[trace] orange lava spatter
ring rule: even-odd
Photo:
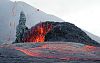
[[[44,23],[41,23],[37,24],[37,25],[32,27],[26,34],[25,38],[23,38],[23,42],[44,42],[45,38],[45,36],[52,28],[52,24]]]

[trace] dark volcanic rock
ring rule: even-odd
[[[93,40],[83,31],[79,28],[73,24],[66,22],[47,22],[45,23],[49,23],[53,25],[53,29],[47,33],[45,37],[45,41],[50,41],[48,42],[53,41],[58,41],[71,42],[82,43],[83,44],[95,46],[100,46],[100,44]]]
[[[97,42],[93,40],[83,31],[79,28],[73,24],[66,22],[52,22],[46,21],[48,22],[41,22],[37,24],[30,29],[25,33],[23,33],[23,37],[20,38],[24,40],[19,42],[42,42],[40,41],[49,42],[57,42],[55,41],[59,42],[57,41],[62,42],[60,41],[67,42],[73,42],[80,43],[88,45],[96,46],[100,46],[100,44]],[[40,39],[38,41],[35,39]]]
[[[55,42],[57,43],[53,42],[45,42],[43,43],[25,43],[9,44],[4,44],[0,45],[0,54],[1,52],[0,59],[0,63],[100,63],[100,47],[94,47],[90,48],[89,46],[89,49],[86,45],[74,43],[70,42],[71,43],[65,42],[59,42],[61,43],[57,42],[59,43]]]

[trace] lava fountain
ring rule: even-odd
[[[25,37],[23,38],[23,42],[44,42],[45,38],[45,35],[53,28],[52,24],[51,24],[47,22],[41,22],[35,26],[32,27],[29,31],[25,33]]]

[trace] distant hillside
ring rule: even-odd
[[[0,26],[0,40],[4,40],[2,41],[7,42],[14,41],[15,40],[16,30],[16,26],[18,25],[20,12],[22,11],[25,12],[26,18],[27,18],[27,22],[26,25],[30,28],[41,21],[63,21],[63,20],[55,16],[47,14],[40,10],[31,6],[28,4],[20,1],[16,2],[12,2],[8,0],[0,0],[0,23],[1,21]]]

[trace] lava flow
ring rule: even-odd
[[[98,50],[97,49],[95,46],[95,50],[91,50],[92,46],[86,46],[78,48],[70,45],[64,44],[56,44],[56,47],[55,44],[45,44],[43,45],[42,45],[38,47],[33,48],[29,48],[15,47],[15,49],[20,51],[28,55],[29,56],[35,57],[46,58],[58,59],[63,60],[100,60],[100,58],[95,58],[97,57],[94,58],[95,55],[90,52]],[[91,51],[83,51],[86,50],[87,50],[88,47]],[[85,54],[88,53],[90,54]],[[84,55],[79,55],[82,54]],[[84,50],[82,49],[84,48]]]
[[[44,42],[45,38],[45,36],[52,28],[53,27],[52,24],[48,23],[50,24],[46,23],[42,23],[44,22],[37,24],[37,25],[32,27],[25,35],[26,35],[24,39],[23,37],[23,42]]]

